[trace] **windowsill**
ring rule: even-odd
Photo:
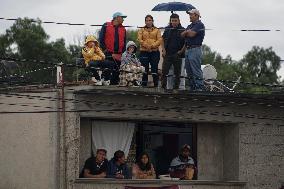
[[[247,182],[241,181],[224,181],[204,180],[171,180],[151,179],[106,179],[108,178],[101,179],[83,178],[79,178],[75,180],[75,183],[82,184],[93,184],[91,183],[98,184],[142,184],[140,185],[149,184],[167,185],[171,184],[180,185],[213,185],[232,186],[245,186]]]

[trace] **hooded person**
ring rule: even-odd
[[[171,177],[183,179],[192,179],[193,175],[194,172],[189,172],[190,170],[188,169],[194,169],[195,165],[193,158],[190,157],[191,148],[190,147],[188,144],[184,144],[186,145],[183,145],[178,156],[173,159],[170,165],[169,171]]]
[[[84,48],[82,50],[82,55],[83,55],[86,67],[92,74],[92,80],[96,85],[100,85],[104,84],[105,85],[109,85],[111,72],[113,69],[113,63],[110,61],[105,61],[105,56],[100,47],[98,40],[92,35],[86,36]],[[97,71],[97,68],[103,69],[102,76],[102,80],[101,78]]]
[[[126,46],[126,51],[122,54],[120,70],[120,81],[119,85],[122,86],[139,86],[142,79],[143,73],[145,69],[141,64],[139,60],[136,56],[137,46],[133,41],[129,41]]]

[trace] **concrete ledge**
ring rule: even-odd
[[[121,184],[125,185],[129,184],[140,185],[150,185],[148,184],[161,186],[164,185],[200,185],[229,186],[245,186],[247,182],[241,181],[222,181],[202,180],[171,180],[151,179],[144,180],[138,179],[126,179],[122,180],[114,179],[98,179],[84,178],[80,178],[75,180],[75,183],[82,184],[97,184],[95,185],[102,184],[116,184],[120,185]]]

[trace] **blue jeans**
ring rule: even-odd
[[[97,68],[103,69],[102,70],[102,76],[104,79],[105,80],[110,80],[110,77],[112,72],[114,68],[114,63],[110,61],[105,60],[103,61],[91,61],[89,62],[89,66],[88,68],[92,74],[93,75],[91,76],[96,78],[96,80],[101,80],[101,79],[96,69]]]
[[[160,58],[160,52],[158,51],[147,52],[145,51],[141,51],[140,54],[140,61],[143,67],[145,67],[145,72],[143,75],[142,82],[142,86],[147,86],[148,81],[149,63],[151,66],[151,71],[153,79],[154,86],[157,87],[158,87],[158,79],[159,81],[158,72],[158,66]]]
[[[201,62],[202,52],[201,47],[197,47],[195,48],[187,49],[185,53],[185,66],[187,73],[188,76],[190,77],[189,84],[191,90],[202,90],[204,89],[203,78],[203,74],[201,68]]]

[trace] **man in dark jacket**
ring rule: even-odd
[[[166,27],[165,31],[162,37],[163,37],[163,54],[164,60],[162,68],[162,88],[166,89],[167,83],[167,76],[169,72],[170,67],[173,65],[174,69],[175,80],[174,85],[174,89],[179,89],[182,60],[184,56],[184,46],[185,40],[181,36],[181,34],[184,30],[180,23],[179,15],[173,13],[170,17],[170,25]]]
[[[131,178],[128,166],[126,164],[125,159],[125,155],[123,151],[119,150],[114,153],[114,156],[109,162],[107,170],[107,177],[110,178],[125,179],[129,179]]]
[[[108,160],[107,162],[106,155],[107,151],[104,149],[97,149],[96,156],[94,157],[92,157],[86,160],[84,167],[80,175],[81,178],[102,178],[106,177],[107,166]]]

